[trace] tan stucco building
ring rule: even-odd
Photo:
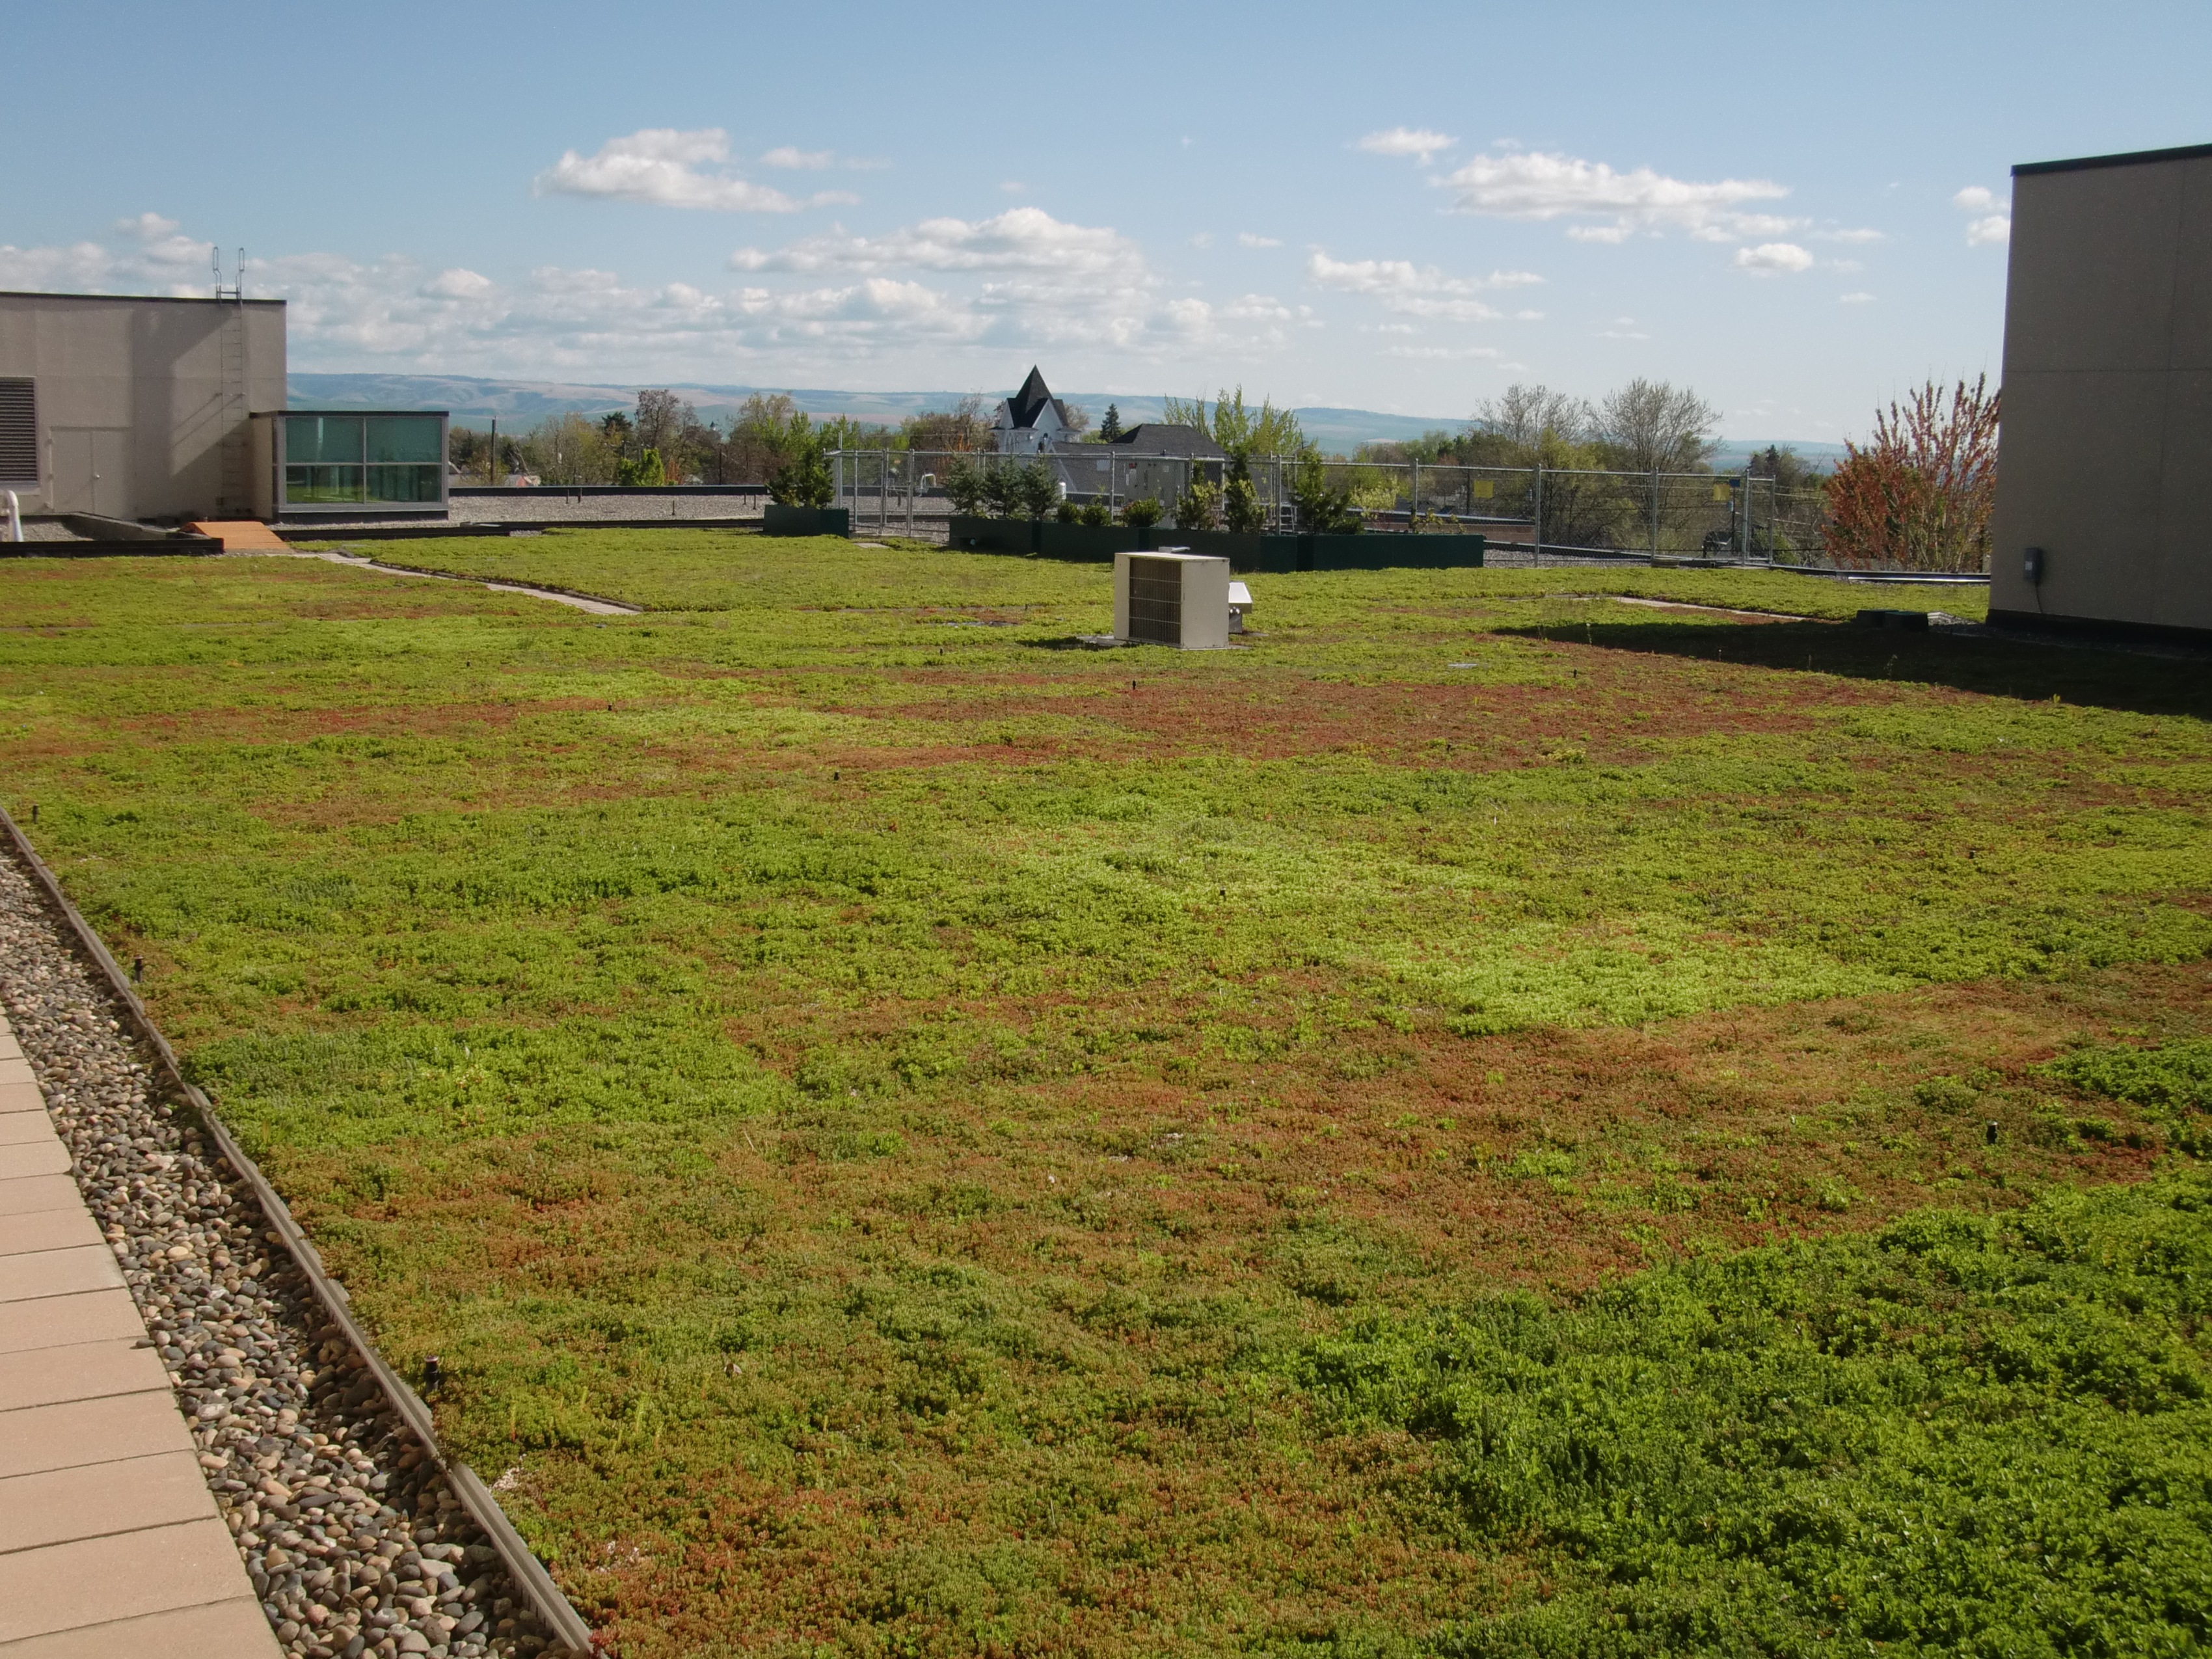
[[[2138,633],[2212,633],[2212,145],[2015,167],[2002,378],[2002,412],[1991,555],[1991,617]]]
[[[251,510],[253,489],[250,412],[284,406],[286,381],[285,309],[283,301],[0,293],[0,489],[14,489],[27,514],[88,514],[120,520],[243,516]]]

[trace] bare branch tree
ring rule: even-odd
[[[1474,428],[1533,451],[1547,437],[1572,444],[1588,441],[1596,426],[1596,416],[1587,401],[1542,386],[1516,384],[1478,407],[1473,421]]]
[[[1598,435],[1608,453],[1605,459],[1620,469],[1641,472],[1686,472],[1704,470],[1716,447],[1708,435],[1719,421],[1719,411],[1691,389],[1638,377],[1605,397],[1598,410]]]

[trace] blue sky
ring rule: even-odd
[[[248,292],[292,300],[292,368],[576,380],[1006,392],[1034,361],[1059,387],[1187,394],[1233,383],[1284,401],[1460,416],[1512,380],[1537,380],[1590,396],[1638,374],[1692,384],[1722,409],[1727,434],[1827,440],[1864,432],[1875,406],[1920,380],[1998,369],[2010,163],[2212,140],[2212,8],[2204,5],[1179,6],[1134,2],[1101,7],[684,6],[48,7],[11,23],[0,287],[204,292],[209,242],[246,248]]]

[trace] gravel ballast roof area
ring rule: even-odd
[[[362,1659],[362,1656],[561,1656],[477,1527],[324,1310],[240,1178],[223,1163],[188,1107],[162,1098],[162,1076],[133,1041],[112,992],[71,946],[63,922],[13,854],[0,850],[0,997],[73,1161],[73,1176],[114,1253],[190,1425],[202,1467],[281,1645],[302,1659]]]

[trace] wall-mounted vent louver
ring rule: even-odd
[[[38,484],[40,475],[38,462],[37,417],[34,381],[31,379],[0,378],[0,485]]]

